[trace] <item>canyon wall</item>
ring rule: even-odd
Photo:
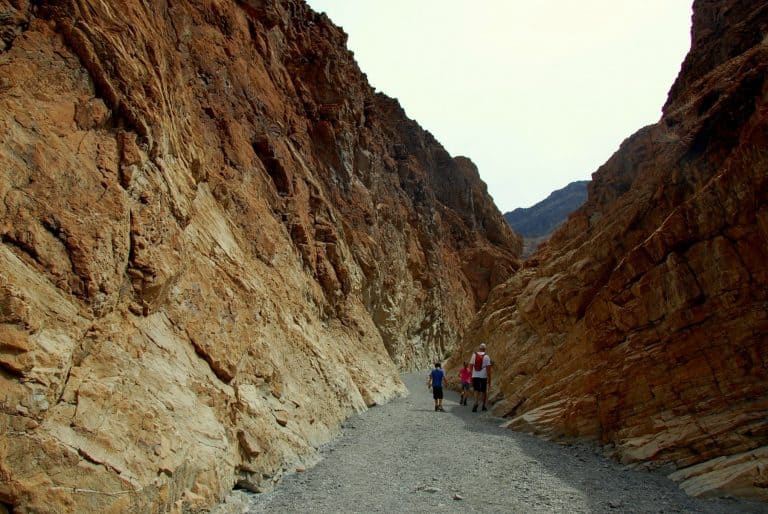
[[[695,0],[693,10],[692,46],[657,124],[645,127],[624,141],[620,148],[593,176],[586,204],[573,215],[512,279],[494,291],[473,324],[465,344],[448,365],[454,366],[483,339],[495,361],[495,413],[508,417],[508,426],[556,438],[588,438],[608,446],[623,463],[676,468],[672,476],[690,494],[735,494],[768,500],[768,181],[768,3],[743,0]]]
[[[517,269],[521,242],[506,225],[469,159],[451,157],[428,132],[409,120],[396,101],[374,92],[345,47],[346,34],[298,0],[192,0],[181,2],[66,0],[43,2],[1,0],[0,5],[0,429],[0,512],[187,512],[208,508],[236,485],[254,490],[268,489],[285,471],[316,459],[316,447],[334,435],[345,416],[403,393],[398,371],[423,366],[449,349],[492,289]]]

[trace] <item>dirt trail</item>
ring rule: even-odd
[[[311,512],[429,512],[438,509],[445,512],[530,512],[553,513],[646,512],[651,513],[698,512],[707,513],[768,512],[768,505],[728,499],[700,499],[688,497],[662,474],[631,470],[607,459],[596,448],[585,445],[561,445],[497,427],[501,420],[486,413],[471,413],[471,407],[459,406],[457,393],[447,392],[444,414],[434,411],[430,392],[425,387],[426,372],[402,376],[411,395],[349,419],[340,437],[321,449],[323,459],[315,468],[289,476],[272,492],[247,496],[248,513]]]

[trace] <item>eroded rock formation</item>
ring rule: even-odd
[[[206,509],[235,485],[263,489],[298,462],[313,461],[315,447],[330,437],[346,415],[402,393],[397,370],[423,365],[449,348],[490,291],[515,269],[521,241],[508,229],[469,159],[452,159],[432,136],[406,117],[397,102],[374,92],[346,49],[344,33],[298,0],[268,1],[191,0],[186,2],[4,1],[0,2],[0,480],[0,507],[38,512],[157,512]]]
[[[511,281],[493,291],[459,356],[468,355],[470,345],[485,338],[496,361],[496,412],[510,418],[509,426],[557,438],[591,438],[613,447],[618,458],[627,463],[670,464],[679,469],[673,476],[691,494],[735,494],[768,499],[768,256],[768,3],[743,0],[698,0],[694,2],[692,47],[666,103],[660,123],[638,130],[593,176],[588,200]]]

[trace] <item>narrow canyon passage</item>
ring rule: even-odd
[[[730,499],[698,499],[687,496],[662,474],[631,470],[604,457],[597,448],[586,445],[557,444],[498,427],[501,420],[486,413],[472,413],[470,407],[459,406],[457,393],[448,391],[444,413],[434,412],[431,396],[425,384],[427,372],[403,375],[410,393],[408,397],[399,399],[347,420],[340,437],[322,449],[322,461],[314,468],[286,477],[274,491],[261,494],[236,493],[248,504],[246,512],[428,512],[437,509],[446,512],[646,512],[704,512],[709,513],[766,512],[765,505]]]

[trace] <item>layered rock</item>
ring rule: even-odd
[[[768,132],[768,3],[742,0],[698,0],[694,2],[693,45],[669,97],[660,122],[636,132],[593,176],[588,200],[513,279],[493,291],[456,360],[469,354],[470,346],[483,338],[496,360],[495,411],[509,418],[508,426],[557,438],[593,438],[611,447],[622,462],[674,466],[682,488],[694,494],[736,494],[768,500],[766,465],[768,398]]]
[[[515,270],[520,244],[492,203],[471,161],[452,158],[390,99],[374,93],[345,47],[345,34],[299,0],[278,2],[209,0],[172,2],[0,1],[0,327],[0,508],[39,512],[151,512],[204,510],[237,484],[257,491],[269,487],[288,468],[316,459],[315,448],[333,434],[346,415],[402,393],[398,370],[422,365],[446,352],[490,290]]]

